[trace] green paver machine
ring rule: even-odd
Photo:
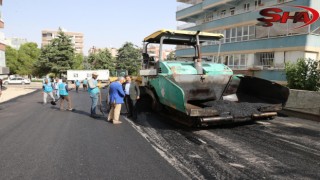
[[[248,121],[258,119],[271,118],[277,115],[277,111],[281,110],[288,98],[289,94],[289,89],[273,82],[251,76],[233,75],[233,71],[225,65],[206,61],[202,61],[201,50],[201,44],[207,41],[214,41],[223,38],[223,34],[218,34],[201,32],[176,30],[161,30],[152,34],[144,39],[143,67],[140,73],[145,91],[152,99],[152,109],[156,111],[166,111],[172,114],[172,119],[189,126],[198,125],[204,126],[228,122]],[[192,60],[172,61],[168,60],[164,61],[162,55],[162,50],[164,44],[175,45],[185,45],[194,47],[195,54]],[[149,56],[147,52],[149,44],[159,44],[160,48],[159,57],[159,61]]]

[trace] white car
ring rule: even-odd
[[[26,79],[19,77],[15,78],[14,78],[3,81],[4,86],[5,85],[12,84],[22,84],[22,85],[26,84],[30,84],[32,82],[28,79]]]

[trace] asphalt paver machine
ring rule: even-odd
[[[201,49],[201,44],[210,41],[217,41],[224,37],[222,34],[208,33],[196,31],[168,30],[161,30],[152,34],[144,39],[143,67],[140,73],[145,91],[152,99],[152,109],[156,111],[160,111],[172,114],[173,119],[183,124],[190,126],[205,126],[223,123],[231,123],[271,118],[275,117],[285,104],[289,95],[289,89],[276,83],[255,77],[240,75],[234,75],[232,70],[227,65],[202,60]],[[189,58],[189,60],[163,60],[162,53],[163,46],[167,44],[170,45],[184,45],[194,47],[194,56]],[[159,44],[160,55],[158,60],[148,55],[148,44]]]

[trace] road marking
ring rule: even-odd
[[[299,149],[303,148],[301,149],[304,150],[309,150],[309,152],[315,155],[320,156],[319,152],[318,154],[319,150],[313,149],[303,145],[293,142],[280,138],[276,138],[279,140],[293,145],[300,147]]]
[[[232,163],[230,163],[228,164],[234,167],[243,168],[244,168],[246,167],[240,164]]]

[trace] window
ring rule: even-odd
[[[255,2],[255,6],[257,9],[257,7],[262,5],[262,4],[261,0],[256,0]]]
[[[255,39],[255,26],[249,26],[249,40]]]
[[[231,7],[233,8],[230,8],[230,14],[233,15],[235,14],[235,7]]]
[[[258,64],[256,65],[259,65],[269,67],[273,66],[274,62],[274,52],[267,52],[263,53],[257,53],[257,59],[258,63],[257,61]]]
[[[225,37],[225,41],[226,43],[230,42],[230,39],[231,29],[227,29],[226,32]]]
[[[246,3],[245,5],[244,3],[244,11],[249,11],[250,7],[250,3]]]
[[[242,27],[238,27],[237,30],[237,42],[243,41],[242,40],[242,32],[243,28]]]
[[[230,40],[231,42],[235,42],[236,40],[236,29],[238,28],[233,28],[231,29]]]
[[[228,65],[229,63],[229,56],[225,56],[224,59],[223,64]]]
[[[225,56],[228,57],[228,64],[226,64],[230,67],[233,67],[234,63],[234,59],[233,55],[229,55],[231,56]]]
[[[240,57],[240,62],[239,69],[243,69],[247,67],[247,63],[248,55],[246,54],[241,54]]]
[[[226,10],[222,10],[220,14],[221,17],[224,17],[226,14]]]

